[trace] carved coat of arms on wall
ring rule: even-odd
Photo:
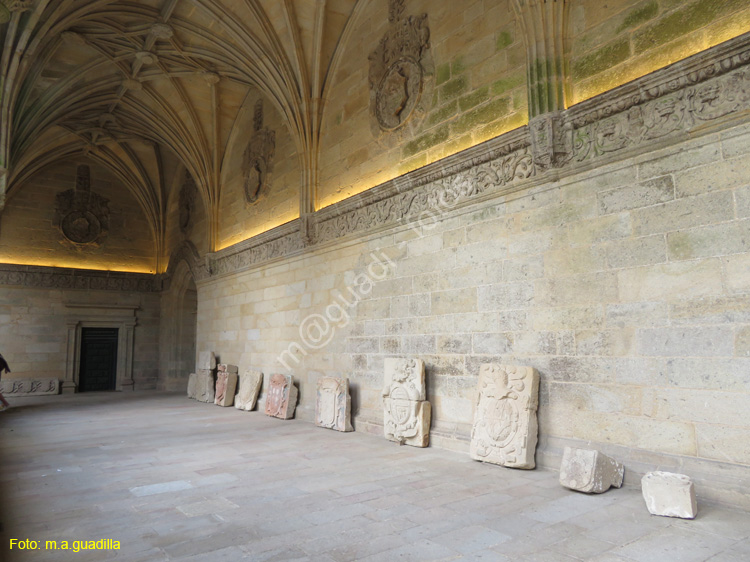
[[[256,101],[254,112],[253,123],[253,134],[243,155],[242,168],[244,191],[246,201],[251,204],[256,202],[267,193],[270,186],[270,179],[275,149],[275,131],[263,126],[263,99]]]
[[[66,240],[76,245],[97,245],[102,242],[108,231],[109,225],[109,208],[107,199],[91,191],[91,173],[88,165],[79,165],[77,169],[75,188],[61,192],[56,195],[55,208],[55,224]]]
[[[430,34],[426,13],[416,16],[403,17],[404,0],[389,0],[389,29],[381,39],[377,47],[369,56],[370,65],[369,76],[371,114],[373,118],[373,132],[378,136],[382,131],[389,132],[399,130],[408,123],[417,124],[424,112],[424,104],[432,85],[433,63],[430,52]]]

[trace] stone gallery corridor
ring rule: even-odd
[[[0,408],[1,556],[24,560],[442,560],[747,560],[750,501],[750,0],[0,0],[0,351],[10,369],[0,371]]]
[[[82,394],[51,398],[21,398],[0,420],[0,471],[3,541],[13,538],[62,541],[118,539],[120,550],[92,551],[4,551],[8,562],[81,561],[121,560],[131,562],[189,561],[194,562],[253,561],[407,561],[432,560],[656,562],[675,561],[741,562],[750,559],[750,514],[703,504],[693,521],[649,515],[637,486],[630,486],[599,495],[580,494],[560,487],[556,470],[515,470],[470,460],[466,455],[435,448],[424,450],[392,443],[372,434],[328,432],[304,421],[284,422],[258,412],[244,413],[187,400],[182,393],[138,392],[127,394]]]

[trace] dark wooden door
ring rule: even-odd
[[[116,385],[117,348],[118,334],[118,328],[82,328],[81,357],[79,379],[79,392],[115,390]]]

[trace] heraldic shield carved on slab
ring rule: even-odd
[[[429,443],[429,432],[431,417],[431,405],[426,399],[424,362],[419,359],[385,358],[385,379],[382,394],[384,398],[384,434],[387,439],[404,444],[420,447],[426,447]]]
[[[298,391],[293,382],[293,376],[280,374],[275,374],[271,376],[268,394],[265,406],[265,413],[270,416],[286,420],[293,418],[297,400]]]
[[[487,364],[481,366],[480,372],[478,394],[471,437],[470,455],[473,459],[515,468],[531,469],[535,467],[534,457],[538,434],[537,414],[539,381],[539,374],[533,367]]]
[[[351,424],[351,399],[349,393],[349,378],[321,377],[317,383],[316,422],[318,426],[344,432],[353,431]]]

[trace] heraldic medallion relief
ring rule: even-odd
[[[99,245],[107,234],[109,226],[109,208],[107,199],[91,191],[91,177],[89,165],[79,165],[77,169],[75,188],[61,192],[56,195],[55,207],[56,213],[56,225],[66,240],[75,245]]]
[[[419,359],[385,358],[385,368],[384,387],[382,393],[384,400],[384,434],[387,439],[404,444],[420,447],[426,447],[429,443],[429,430],[431,418],[431,405],[426,399],[424,362]]]
[[[259,99],[255,105],[253,121],[253,134],[243,155],[242,170],[245,199],[248,204],[253,204],[266,195],[270,186],[270,177],[275,149],[275,132],[263,126],[263,100]]]
[[[389,28],[377,47],[369,56],[370,65],[369,76],[371,114],[373,118],[373,132],[377,137],[383,132],[391,132],[403,128],[409,121],[415,127],[424,113],[423,100],[429,99],[429,94],[426,90],[432,87],[433,64],[430,53],[430,33],[427,21],[427,14],[404,17],[404,0],[389,0]]]
[[[349,378],[321,377],[317,383],[316,417],[315,422],[318,426],[344,432],[353,431],[351,424],[351,399],[349,393]]]
[[[270,416],[282,419],[292,419],[296,406],[298,391],[296,387],[293,383],[293,376],[280,374],[275,374],[271,376],[268,394],[266,398],[265,413]]]
[[[531,469],[535,467],[534,458],[538,432],[537,418],[539,375],[534,368],[526,366],[511,366],[492,364],[481,365],[477,400],[471,437],[470,456],[476,460],[517,468]]]

